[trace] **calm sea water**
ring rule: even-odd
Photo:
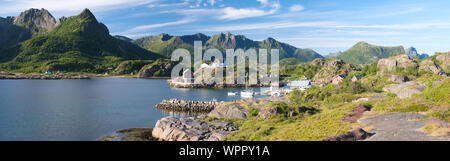
[[[240,89],[180,89],[170,88],[164,79],[139,79],[117,78],[93,78],[89,80],[0,80],[0,140],[95,140],[121,129],[136,127],[153,127],[158,119],[170,115],[153,107],[164,99],[176,98],[188,100],[209,100],[228,101],[240,99],[240,96],[227,97],[227,92],[236,91]]]

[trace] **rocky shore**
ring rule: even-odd
[[[19,74],[5,73],[1,73],[0,75],[0,79],[13,79],[11,80],[18,79],[33,79],[50,80],[68,79],[89,79],[91,78],[87,76],[83,76],[77,75],[79,76],[60,75],[41,75],[23,74]]]
[[[125,129],[117,131],[114,134],[100,138],[98,141],[156,141],[159,139],[152,137],[152,133],[153,129],[151,128],[131,128],[129,129]]]
[[[209,112],[213,110],[216,106],[220,104],[219,102],[215,101],[188,101],[175,99],[171,99],[169,100],[164,100],[160,103],[155,105],[156,108],[169,111],[188,112]]]
[[[177,118],[170,116],[158,120],[152,132],[152,136],[160,140],[165,141],[216,141],[224,139],[229,133],[233,132],[239,129],[234,127],[232,122],[229,122],[218,120],[207,122],[191,117],[183,118]]]

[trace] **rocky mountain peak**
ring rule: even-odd
[[[410,47],[406,49],[405,52],[409,57],[417,57],[418,53],[416,49],[417,48],[411,47]]]
[[[277,42],[274,38],[270,37],[269,37],[262,42],[265,44],[269,44],[271,46],[275,46],[276,41]]]
[[[96,20],[95,16],[93,14],[89,9],[85,8],[79,15],[80,18],[90,19],[94,19]]]
[[[229,32],[226,33],[222,33],[215,35],[209,40],[207,41],[207,45],[210,46],[220,46],[225,48],[226,49],[236,48],[237,43],[236,42],[236,37],[232,34]]]
[[[29,29],[33,32],[46,32],[51,29],[55,26],[56,22],[55,18],[45,9],[36,9],[32,8],[23,12],[17,17],[14,18],[14,24],[17,25],[24,26],[24,27]]]
[[[367,46],[370,44],[364,41],[361,41],[357,43],[356,42],[355,46]]]
[[[81,36],[96,38],[103,38],[110,37],[108,28],[102,23],[98,22],[94,15],[87,9],[84,9],[81,13],[76,16],[72,16],[67,18],[62,19],[58,21],[58,25],[54,30],[53,34],[78,34]]]
[[[162,41],[167,41],[172,38],[172,36],[168,34],[164,33],[161,33],[159,36]]]
[[[229,32],[226,32],[225,35],[227,37],[229,37],[233,35]]]

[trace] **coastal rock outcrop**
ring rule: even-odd
[[[326,84],[331,83],[333,77],[337,75],[346,75],[353,70],[350,64],[346,64],[343,60],[339,59],[335,59],[325,60],[327,61],[323,62],[322,63],[320,59],[316,59],[314,63],[318,65],[322,64],[321,68],[313,78],[313,81],[315,85]]]
[[[163,63],[155,63],[144,66],[139,72],[139,78],[144,78],[157,77],[170,76],[172,68],[175,66],[175,62],[165,62]]]
[[[315,59],[310,63],[314,66],[323,66],[323,65],[325,61],[323,58],[317,58]]]
[[[259,110],[257,117],[259,119],[263,119],[263,120],[271,118],[277,115],[277,110],[275,108],[269,107],[265,107],[267,108],[263,108]]]
[[[407,77],[400,75],[394,74],[392,74],[388,76],[388,81],[399,83],[401,83],[405,82],[409,80]]]
[[[446,52],[448,53],[444,53],[436,56],[436,60],[440,63],[440,67],[449,74],[450,68],[450,52]]]
[[[185,118],[177,118],[169,116],[158,120],[152,132],[152,136],[160,140],[169,141],[216,141],[224,139],[228,134],[239,129],[233,127],[231,122],[218,121],[206,122],[191,117]]]
[[[408,55],[402,54],[403,55],[399,55],[388,58],[382,59],[378,61],[377,67],[380,73],[387,73],[393,71],[397,68],[402,68],[407,69],[405,68],[411,67],[415,68],[418,66],[414,61],[410,59]]]
[[[420,64],[419,68],[419,72],[423,72],[432,73],[438,75],[446,75],[446,73],[444,72],[437,66],[436,65],[432,60],[428,59],[427,60],[423,60]]]
[[[414,81],[405,82],[405,83],[389,85],[384,87],[383,90],[387,92],[396,94],[397,97],[401,99],[410,97],[414,94],[418,94],[422,93],[425,89],[426,87],[423,83]]]
[[[221,118],[234,119],[232,118],[242,119],[246,119],[246,117],[249,112],[249,110],[237,104],[222,104],[218,106],[207,115],[211,117]]]

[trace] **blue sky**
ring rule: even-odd
[[[210,35],[228,31],[234,34],[241,34],[253,40],[262,40],[268,37],[272,37],[280,41],[302,48],[311,48],[323,55],[333,52],[343,51],[360,41],[365,41],[372,44],[388,46],[402,45],[406,48],[410,46],[416,47],[419,53],[429,53],[450,51],[450,9],[450,1],[442,0],[430,0],[426,1],[420,0],[357,0],[265,0],[128,0],[73,0],[69,1],[51,0],[0,0],[0,17],[19,15],[21,11],[30,8],[46,8],[56,17],[77,15],[85,8],[89,8],[99,20],[107,25],[111,33],[136,38],[163,33],[168,33],[174,35],[194,34],[199,32]]]

